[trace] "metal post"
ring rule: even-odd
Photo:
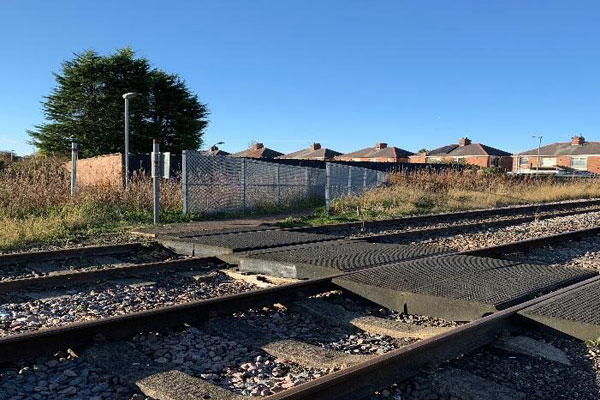
[[[347,194],[350,195],[352,191],[351,192],[352,184],[352,171],[353,167],[349,165],[348,170],[348,177],[347,190]]]
[[[243,157],[241,160],[241,176],[242,204],[242,208],[245,213],[246,207],[246,161]]]
[[[76,142],[72,142],[72,157],[71,164],[72,162],[71,169],[71,196],[75,196],[76,192],[76,180],[77,168],[78,150],[78,146]]]
[[[276,171],[276,175],[277,195],[277,204],[280,205],[281,203],[281,190],[280,171],[280,164],[277,164]]]
[[[154,139],[153,142],[153,150],[152,157],[153,155],[152,166],[153,190],[153,223],[158,225],[159,221],[159,202],[160,190],[159,186],[160,178],[160,167],[161,157],[158,140]]]
[[[306,197],[308,197],[310,192],[310,186],[309,171],[309,167],[305,167],[305,175],[306,193]]]
[[[326,215],[329,216],[330,210],[330,164],[328,161],[326,164],[326,173],[325,194],[325,207]]]
[[[129,97],[124,97],[125,107],[124,115],[125,127],[125,146],[124,153],[125,175],[125,189],[129,188],[128,187],[129,173]]]
[[[189,198],[188,189],[188,184],[187,161],[187,151],[183,150],[182,153],[182,197],[183,195],[182,203],[183,213],[187,214],[189,212],[188,205]]]
[[[368,170],[366,169],[364,169],[363,176],[363,189],[366,189],[367,185],[367,174]]]

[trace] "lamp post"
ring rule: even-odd
[[[12,164],[14,160],[14,156],[15,150],[10,150],[10,163]]]
[[[124,99],[125,105],[124,117],[125,119],[125,147],[124,151],[125,165],[125,189],[129,188],[128,187],[129,171],[129,99],[140,95],[140,93],[133,92],[129,92],[122,95]]]
[[[543,136],[539,135],[534,135],[531,137],[536,138],[540,141],[538,143],[537,162],[536,170],[539,174],[540,160],[540,152],[541,144]]]

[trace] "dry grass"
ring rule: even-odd
[[[93,234],[99,231],[113,230],[135,224],[150,223],[152,216],[152,188],[151,179],[143,175],[133,177],[129,191],[124,191],[120,186],[82,187],[74,198],[70,196],[69,172],[63,167],[65,160],[48,157],[33,157],[16,162],[0,171],[0,250],[40,242],[62,241]],[[161,184],[161,206],[162,218],[166,220],[184,218],[181,214],[181,185],[177,182],[163,182]]]
[[[473,170],[458,171],[450,170],[436,174],[430,174],[425,172],[399,173],[391,175],[389,187],[383,187],[365,193],[360,196],[350,196],[338,199],[332,205],[332,213],[342,216],[356,215],[358,209],[363,219],[394,217],[406,215],[455,211],[471,209],[497,207],[520,204],[536,203],[600,197],[600,180],[596,178],[576,179],[554,178],[513,177],[502,174],[486,174],[481,171]]]

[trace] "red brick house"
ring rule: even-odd
[[[451,144],[429,151],[417,154],[410,157],[410,163],[449,163],[453,162],[470,164],[482,167],[497,167],[510,170],[512,166],[512,157],[511,153],[478,143],[474,143],[469,139],[465,137],[459,139],[458,144]]]
[[[318,160],[323,161],[332,160],[333,158],[342,154],[333,150],[326,148],[322,148],[319,143],[312,143],[309,148],[298,151],[280,156],[276,158],[283,159],[289,159],[312,160]]]
[[[265,147],[263,143],[255,143],[249,148],[241,152],[236,153],[231,155],[232,157],[245,158],[254,158],[258,159],[263,158],[275,158],[284,154],[282,153]]]
[[[563,170],[572,171],[585,171],[597,174],[600,174],[600,142],[586,142],[584,136],[573,136],[570,142],[559,142],[544,146],[539,149],[539,163],[538,160],[538,147],[513,156],[513,171],[524,173],[537,171],[539,166],[540,170],[548,172]]]
[[[371,162],[408,162],[410,157],[414,153],[395,147],[390,147],[385,143],[376,143],[375,147],[362,149],[354,152],[340,155],[335,157],[335,160],[346,161]]]

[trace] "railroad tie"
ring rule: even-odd
[[[425,339],[442,333],[453,328],[451,327],[426,327],[383,318],[374,316],[361,316],[360,314],[348,311],[344,307],[321,300],[310,298],[294,303],[292,306],[319,319],[325,323],[333,324],[339,326],[346,326],[350,325],[368,333],[387,336],[398,339],[410,337],[410,338]]]
[[[295,339],[283,339],[265,333],[253,327],[245,321],[214,319],[205,323],[204,328],[208,333],[219,336],[224,336],[246,346],[260,349],[271,356],[289,361],[308,368],[326,368],[331,369],[348,367],[367,360],[373,356],[350,354],[306,343]]]
[[[136,382],[137,386],[145,395],[157,400],[240,400],[246,397],[235,394],[227,390],[201,379],[195,378],[180,371],[176,370],[170,370],[148,376]]]

